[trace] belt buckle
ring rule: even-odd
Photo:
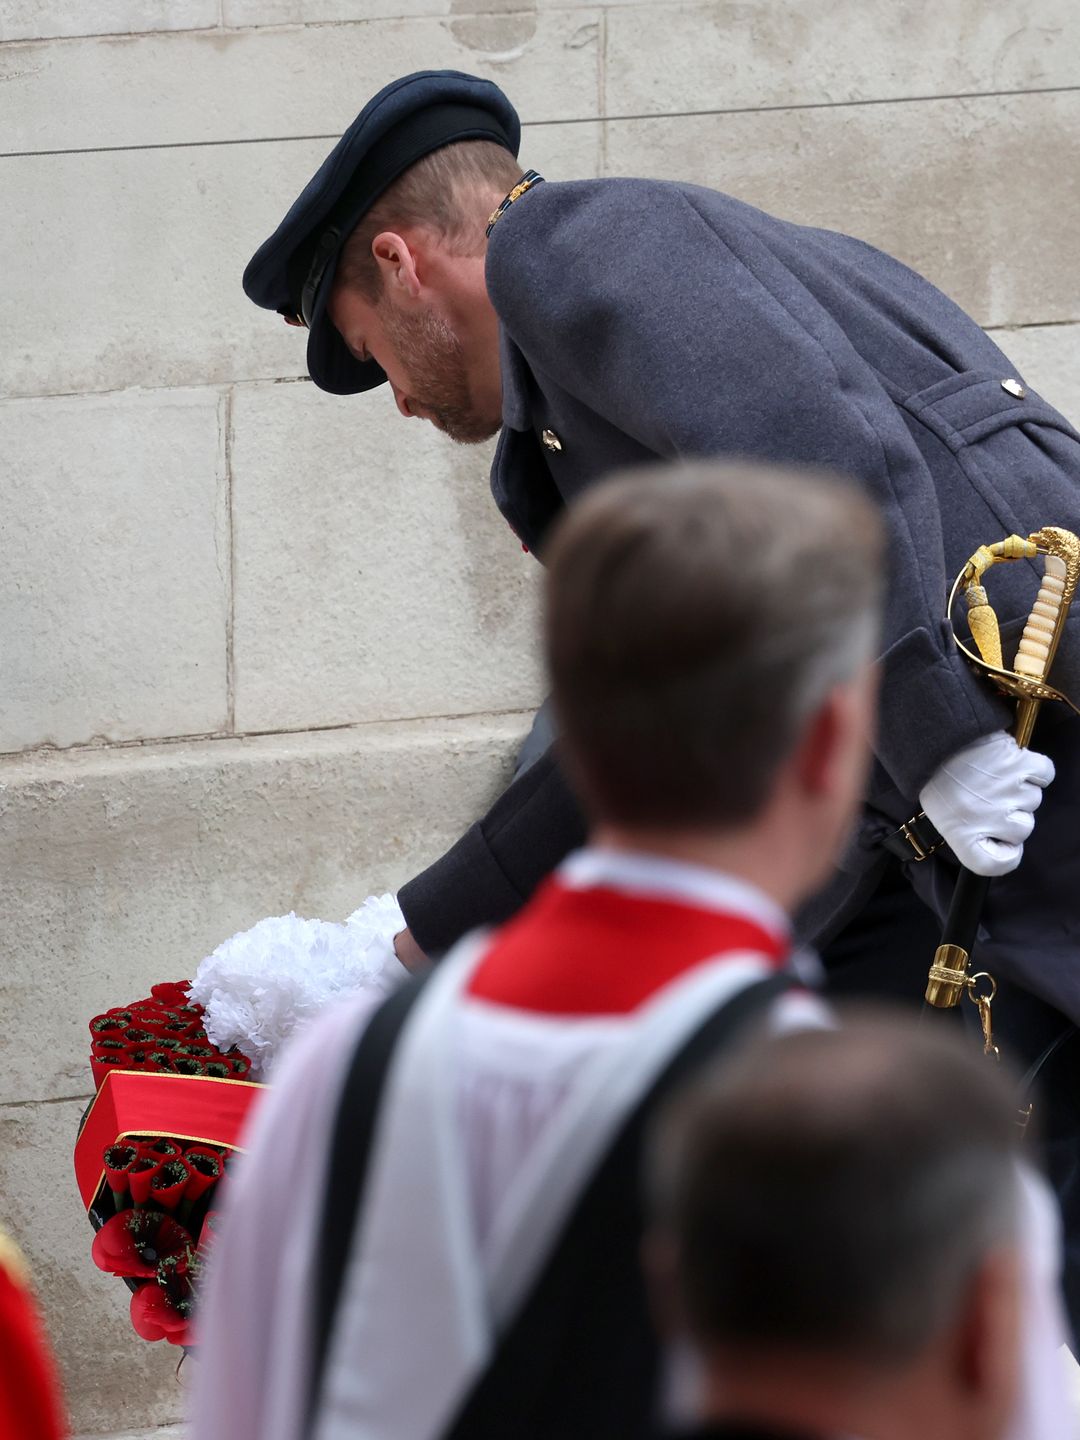
[[[944,842],[943,838],[939,836],[937,840],[928,845],[923,842],[915,828],[919,820],[925,817],[925,812],[921,812],[900,826],[900,833],[910,846],[914,854],[915,863],[924,861],[934,854],[941,847]]]

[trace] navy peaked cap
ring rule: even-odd
[[[457,71],[420,71],[392,82],[369,101],[327,157],[274,232],[258,249],[243,274],[244,291],[254,302],[308,328],[307,363],[310,376],[319,387],[334,394],[358,393],[383,383],[387,377],[375,361],[359,362],[352,356],[325,312],[340,250],[362,216],[397,177],[423,156],[454,141],[483,138],[500,144],[517,156],[520,140],[520,121],[511,103],[495,83]]]

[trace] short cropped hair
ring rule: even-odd
[[[660,1228],[674,1242],[679,1297],[690,1332],[703,1347],[718,1344],[762,1352],[770,1346],[885,1365],[907,1362],[955,1319],[967,1285],[988,1252],[1016,1245],[1018,1179],[1016,1102],[1000,1068],[971,1051],[959,1037],[892,1018],[862,1019],[845,1028],[786,1034],[748,1046],[674,1105],[653,1136],[653,1200]]]
[[[833,686],[852,677],[876,647],[881,584],[882,530],[875,508],[851,483],[822,473],[749,464],[697,463],[635,470],[598,486],[573,506],[548,547],[546,648],[566,765],[592,819],[631,824],[721,827],[747,821],[763,806],[779,765],[794,745],[801,726]]]
[[[490,211],[523,175],[521,167],[512,153],[494,141],[468,140],[445,145],[417,161],[386,189],[356,226],[343,247],[336,271],[335,284],[356,290],[371,302],[381,295],[381,273],[372,254],[372,241],[383,231],[425,228],[444,238],[455,254],[481,254]]]

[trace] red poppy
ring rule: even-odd
[[[205,1065],[203,1060],[184,1054],[178,1054],[173,1057],[172,1066],[176,1074],[200,1077],[206,1074]]]
[[[137,1013],[134,1017],[133,1023],[150,1038],[142,1043],[155,1046],[158,1039],[175,1036],[176,1032],[168,1028],[172,1017],[166,1013],[158,1014]]]
[[[172,1009],[188,1004],[190,989],[190,981],[183,980],[176,982],[162,982],[151,987],[151,996],[167,1008]]]
[[[116,1275],[135,1278],[148,1278],[157,1274],[160,1263],[166,1257],[183,1255],[191,1248],[191,1236],[175,1220],[160,1211],[146,1210],[126,1210],[108,1220],[95,1235],[92,1247],[92,1257],[98,1268]]]
[[[126,1025],[130,1023],[130,1016],[125,1012],[123,1016],[108,1014],[103,1014],[93,1017],[89,1023],[90,1032],[93,1038],[108,1036],[110,1037],[119,1036]]]
[[[144,1018],[163,1018],[171,1015],[173,1011],[156,1000],[152,999],[144,999],[132,1003],[128,1008],[132,1014],[133,1020],[137,1023],[142,1023]]]
[[[128,1171],[130,1191],[133,1203],[137,1206],[147,1205],[152,1180],[164,1162],[153,1155],[141,1154]]]
[[[151,1202],[172,1214],[182,1199],[191,1176],[191,1172],[182,1158],[167,1159],[151,1180]]]
[[[163,1052],[156,1052],[154,1048],[155,1042],[151,1040],[145,1045],[134,1045],[129,1048],[126,1055],[123,1068],[144,1073],[159,1073],[165,1068],[171,1068],[171,1059],[163,1065],[159,1059],[155,1059],[155,1054],[163,1056]]]
[[[140,1152],[144,1155],[150,1155],[160,1160],[166,1160],[179,1156],[182,1152],[182,1147],[178,1142],[166,1136],[162,1136],[140,1142]]]
[[[91,1048],[91,1054],[94,1059],[126,1053],[129,1047],[127,1042],[119,1038],[100,1037],[93,1040]]]
[[[174,1012],[170,1017],[162,1021],[158,1027],[162,1038],[172,1038],[177,1040],[181,1043],[187,1043],[193,1040],[196,1035],[203,1033],[200,1023],[196,1018],[179,1014]]]
[[[128,1062],[126,1053],[116,1052],[91,1058],[91,1071],[96,1090],[100,1089],[110,1069],[121,1070],[127,1068]]]
[[[131,1299],[130,1316],[133,1328],[141,1338],[153,1342],[163,1339],[174,1345],[188,1344],[190,1327],[190,1317],[181,1311],[190,1309],[190,1301],[182,1302],[182,1310],[175,1307],[162,1287],[155,1281],[148,1281],[136,1290]]]
[[[185,1199],[195,1203],[206,1191],[220,1179],[223,1173],[222,1158],[216,1150],[205,1146],[192,1146],[185,1151],[184,1159],[190,1172],[189,1179],[185,1191]]]
[[[104,1150],[104,1166],[109,1188],[118,1209],[127,1203],[129,1184],[128,1172],[139,1155],[135,1144],[117,1143]]]

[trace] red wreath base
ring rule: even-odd
[[[82,1199],[96,1231],[92,1255],[98,1267],[123,1278],[132,1290],[131,1321],[136,1333],[144,1340],[191,1344],[191,1316],[198,1273],[211,1237],[213,1208],[219,1204],[227,1157],[235,1152],[251,1106],[265,1087],[252,1082],[112,1069],[107,1073],[83,1123],[74,1153],[76,1177]],[[137,1178],[131,1172],[136,1164],[141,1171]]]

